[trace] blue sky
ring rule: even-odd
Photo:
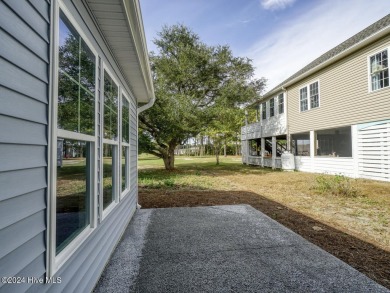
[[[236,56],[249,57],[256,68],[255,76],[268,78],[267,90],[271,89],[317,57],[386,15],[390,12],[390,0],[140,0],[146,37],[149,51],[156,50],[153,41],[163,25],[183,24],[189,27],[200,36],[201,40],[209,45],[228,44]]]

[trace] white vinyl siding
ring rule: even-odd
[[[358,125],[357,143],[358,169],[359,177],[377,180],[390,181],[390,120],[381,122],[371,123],[364,125]]]

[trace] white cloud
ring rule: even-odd
[[[294,0],[261,0],[261,4],[264,9],[269,10],[275,10],[284,9],[289,6],[293,4],[296,1]]]
[[[268,79],[267,85],[267,90],[270,90],[313,60],[363,29],[387,14],[386,11],[390,11],[390,1],[385,4],[380,0],[373,0],[369,1],[361,0],[351,0],[349,1],[324,1],[318,6],[294,19],[286,20],[283,25],[272,31],[266,36],[254,43],[254,45],[241,55],[251,58],[256,69],[255,73],[257,77],[264,77]]]

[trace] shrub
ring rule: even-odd
[[[316,177],[316,181],[315,188],[318,192],[322,193],[326,193],[328,192],[336,196],[349,197],[357,197],[363,195],[356,183],[356,180],[354,180],[342,175],[329,176],[321,175]]]

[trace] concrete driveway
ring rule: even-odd
[[[94,292],[344,292],[390,292],[354,269],[248,205],[234,205],[190,208],[147,209],[137,211],[116,249]]]

